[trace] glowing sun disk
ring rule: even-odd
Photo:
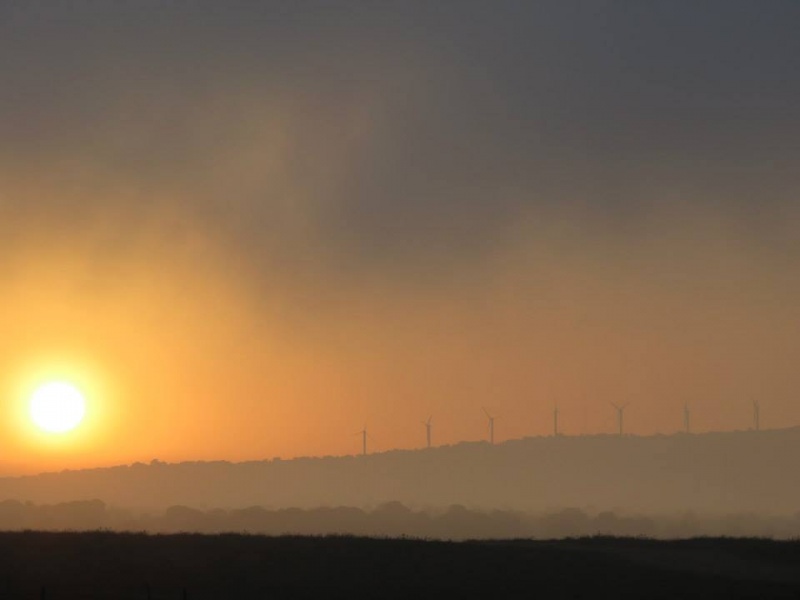
[[[81,392],[73,385],[63,382],[51,382],[38,387],[30,398],[30,416],[33,422],[42,430],[53,433],[63,433],[75,428],[83,419],[85,412],[85,401]]]

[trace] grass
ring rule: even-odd
[[[342,536],[290,536],[272,537],[243,534],[186,534],[153,535],[141,533],[24,531],[0,533],[0,598],[42,598],[42,590],[48,600],[102,598],[159,599],[314,598],[472,598],[800,598],[800,543],[752,539],[716,538],[664,541],[635,538],[592,537],[557,540],[507,540],[454,542]]]

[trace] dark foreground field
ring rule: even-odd
[[[0,532],[0,598],[46,598],[50,600],[82,598],[176,599],[297,598],[527,598],[800,598],[800,543],[745,539],[698,539],[672,542],[617,538],[593,538],[551,541],[444,542],[337,537],[267,537],[243,535],[158,535],[106,533]]]

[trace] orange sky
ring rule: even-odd
[[[279,297],[285,284],[276,273],[274,297],[227,267],[225,249],[197,231],[195,246],[185,255],[155,261],[152,251],[157,235],[130,252],[118,279],[93,281],[82,243],[55,252],[37,243],[7,271],[2,303],[5,473],[17,473],[152,460],[248,459],[356,453],[361,441],[355,434],[366,422],[374,450],[420,447],[424,441],[423,420],[432,414],[434,444],[486,438],[487,425],[482,406],[497,415],[496,440],[550,433],[552,404],[559,402],[562,432],[570,434],[613,432],[616,423],[609,402],[630,402],[625,429],[637,434],[670,433],[682,427],[682,403],[691,404],[695,431],[750,427],[752,397],[761,401],[764,427],[791,426],[800,421],[800,411],[793,396],[799,382],[793,363],[798,343],[791,326],[795,308],[776,295],[778,273],[747,266],[757,252],[724,239],[684,239],[679,250],[666,234],[632,252],[600,238],[590,243],[604,251],[592,257],[575,250],[576,234],[567,223],[550,239],[528,242],[530,223],[520,222],[514,235],[478,264],[427,283],[408,283],[378,276],[326,292],[327,303],[313,306],[316,282],[294,295],[310,305],[298,307]],[[71,379],[85,390],[90,404],[87,420],[78,430],[60,437],[34,433],[23,410],[34,382],[50,378]]]

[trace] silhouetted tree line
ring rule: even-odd
[[[668,539],[707,536],[769,537],[779,539],[794,539],[800,537],[800,512],[787,516],[768,516],[749,513],[718,515],[700,515],[690,512],[668,515],[629,515],[608,511],[592,512],[575,508],[566,508],[538,513],[504,510],[482,511],[456,504],[440,510],[413,510],[399,502],[388,502],[369,510],[351,507],[322,507],[314,509],[291,508],[272,510],[257,506],[228,510],[219,509],[205,510],[177,505],[160,512],[142,512],[110,507],[100,500],[79,501],[42,505],[14,500],[0,501],[0,530],[88,530],[143,531],[154,533],[194,532],[207,533],[239,532],[272,535],[298,534],[305,535],[327,535],[334,534],[459,540],[463,539],[560,538],[598,535],[637,536]]]

